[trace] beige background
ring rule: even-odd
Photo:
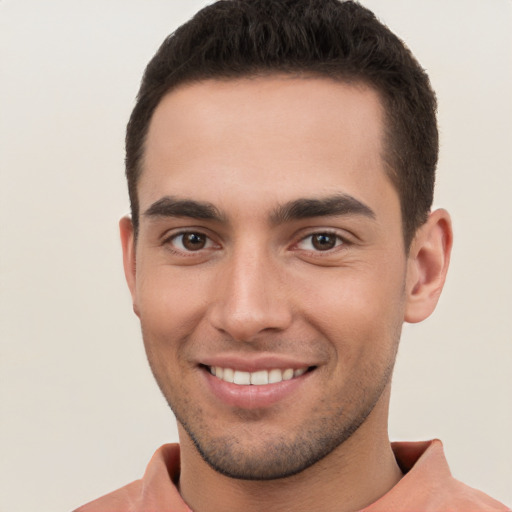
[[[123,174],[123,133],[143,69],[165,35],[192,15],[205,1],[175,0],[4,0],[0,2],[0,422],[0,512],[65,511],[141,476],[152,452],[162,443],[177,439],[173,418],[150,375],[122,274],[116,221],[128,209]],[[364,1],[405,40],[429,72],[439,97],[442,146],[436,202],[452,211],[456,235],[452,269],[437,313],[422,325],[406,326],[396,372],[390,424],[392,439],[442,438],[454,475],[512,505],[512,152],[512,2],[508,0],[368,0]]]

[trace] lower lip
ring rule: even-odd
[[[309,379],[313,372],[309,371],[298,377],[277,383],[262,385],[240,385],[224,381],[214,376],[205,368],[203,372],[209,388],[215,397],[223,403],[230,406],[251,410],[268,407],[277,403],[295,394],[304,383]]]

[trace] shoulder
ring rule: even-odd
[[[73,512],[118,512],[121,510],[124,512],[130,512],[135,509],[133,507],[141,494],[142,482],[141,480],[137,480],[119,489],[86,504],[74,510]]]
[[[175,484],[179,478],[180,464],[180,453],[178,444],[167,444],[162,446],[155,452],[148,465],[142,479],[133,482],[115,491],[84,505],[72,512],[130,512],[155,511],[162,512],[169,510],[176,512],[190,512],[188,508],[181,498]]]
[[[455,479],[450,472],[441,441],[435,440],[422,442],[406,443],[392,443],[396,459],[404,474],[400,482],[384,496],[372,505],[366,508],[364,512],[387,512],[391,511],[400,512],[510,512],[509,508],[480,491],[469,486]]]
[[[457,512],[510,512],[510,508],[479,490],[471,487],[457,480],[452,477],[446,484],[444,491],[444,502],[439,503],[439,506],[444,506],[446,510]],[[432,499],[433,505],[437,504],[434,496]]]

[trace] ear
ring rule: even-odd
[[[120,220],[119,224],[123,255],[123,261],[125,277],[131,294],[134,312],[138,315],[138,312],[136,304],[136,252],[134,230],[130,216],[125,216]]]
[[[440,209],[431,213],[426,223],[419,228],[411,244],[408,258],[406,288],[407,296],[404,320],[411,323],[419,322],[427,318],[434,311],[444,285],[448,268],[453,240],[453,236],[450,216],[446,210]]]

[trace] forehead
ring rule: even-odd
[[[151,121],[146,141],[143,171],[139,184],[139,198],[142,209],[166,194],[224,203],[244,196],[246,206],[260,199],[282,202],[305,196],[346,193],[362,199],[379,193],[378,186],[388,181],[382,161],[383,109],[377,92],[362,84],[349,84],[321,78],[295,78],[287,75],[235,80],[211,80],[182,86],[166,95],[156,109]]]

